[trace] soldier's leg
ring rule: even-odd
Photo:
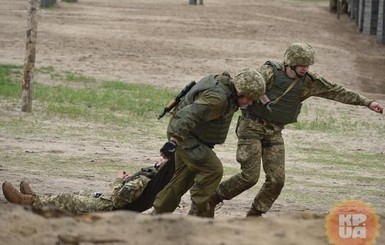
[[[217,193],[223,200],[229,200],[255,185],[259,179],[261,160],[261,144],[260,140],[264,132],[261,124],[256,121],[246,118],[242,118],[239,122],[237,130],[238,139],[237,154],[237,160],[240,164],[241,172],[222,182],[217,189]]]
[[[190,190],[192,205],[192,209],[197,209],[196,215],[203,216],[207,216],[208,208],[208,201],[210,197],[214,192],[218,186],[223,175],[223,167],[221,162],[216,155],[211,149],[204,145],[203,145],[192,154],[202,157],[192,159],[191,152],[187,152],[184,156],[186,163],[191,171],[195,173],[194,184]]]
[[[266,177],[265,181],[261,189],[255,198],[252,207],[253,210],[258,212],[263,213],[267,212],[275,201],[279,196],[284,185],[285,177],[285,152],[283,140],[282,136],[280,131],[269,138],[267,144],[263,148],[262,155],[263,167]]]
[[[181,200],[181,197],[190,189],[193,184],[195,174],[188,169],[186,164],[182,161],[184,161],[180,156],[180,149],[177,149],[175,156],[175,172],[172,178],[169,183],[165,186],[163,190],[159,192],[155,198],[153,206],[154,206],[154,213],[157,214],[163,213],[172,212],[177,208]]]
[[[113,205],[112,201],[108,200],[98,197],[94,197],[91,192],[82,192],[80,193],[63,193],[56,195],[47,195],[37,196],[32,205],[34,207],[52,206],[57,208],[68,212],[74,214],[80,214],[99,211],[109,211],[113,210]]]

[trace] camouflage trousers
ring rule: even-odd
[[[155,213],[160,213],[173,212],[178,206],[181,200],[181,198],[190,188],[191,199],[192,205],[191,209],[200,216],[205,216],[209,208],[208,203],[209,198],[214,192],[220,182],[223,175],[223,167],[221,162],[216,155],[214,151],[205,145],[202,144],[191,149],[186,149],[178,148],[175,154],[175,172],[170,182],[155,198],[154,205]]]
[[[32,206],[37,207],[49,206],[57,208],[68,212],[72,214],[82,214],[91,212],[106,211],[110,211],[114,209],[113,202],[110,200],[100,197],[96,197],[94,192],[75,192],[73,193],[61,193],[57,195],[46,195],[38,196],[32,204]]]
[[[103,211],[109,211],[119,209],[124,209],[129,204],[138,198],[142,194],[150,179],[151,178],[141,175],[136,177],[132,180],[126,181],[117,178],[113,184],[113,188],[111,194],[107,194],[95,195],[95,192],[84,191],[71,193],[61,193],[57,195],[46,195],[38,196],[31,205],[35,207],[51,206],[66,211],[72,214],[80,214]]]
[[[279,196],[284,185],[285,177],[285,154],[284,143],[281,132],[285,126],[278,125],[268,122],[260,120],[253,120],[243,116],[238,120],[237,132],[238,142],[236,159],[240,164],[241,172],[222,182],[217,189],[217,193],[225,200],[230,200],[244,191],[254,186],[258,181],[260,175],[261,159],[265,177],[265,182],[253,201],[252,207],[257,210],[264,213],[268,211],[274,202]]]

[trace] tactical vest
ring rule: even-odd
[[[230,76],[224,75],[210,75],[203,78],[189,91],[184,99],[177,106],[176,111],[184,107],[193,103],[199,93],[206,90],[211,90],[223,94],[227,97],[227,104],[226,109],[219,118],[210,121],[197,124],[195,128],[191,129],[191,134],[201,142],[205,144],[210,147],[214,147],[214,145],[219,144],[223,144],[226,139],[233,115],[238,108],[235,97],[235,89],[231,81]]]
[[[276,103],[270,104],[271,111],[267,110],[267,108],[260,103],[255,103],[247,109],[251,116],[261,118],[267,121],[269,121],[283,124],[287,124],[296,122],[299,113],[302,105],[300,97],[304,82],[304,78],[298,78],[298,80],[293,88],[292,88]],[[273,101],[280,96],[285,93],[285,92],[293,81],[293,80],[288,77],[287,76],[283,67],[278,63],[267,61],[265,64],[272,66],[274,74],[274,78],[272,86],[266,93],[270,100]]]

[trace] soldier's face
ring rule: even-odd
[[[242,97],[238,97],[238,106],[241,107],[247,107],[247,106],[252,104],[253,103],[253,99],[249,97],[245,96],[240,96]]]
[[[301,77],[305,76],[309,69],[309,65],[297,65],[296,67],[295,65],[295,70],[297,75]]]

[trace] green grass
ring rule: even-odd
[[[139,84],[130,84],[119,81],[103,81],[99,82],[94,78],[71,72],[64,73],[64,80],[72,82],[76,82],[77,86],[57,85],[52,85],[35,81],[33,84],[33,105],[38,104],[46,115],[87,121],[85,120],[91,120],[95,122],[117,124],[125,124],[130,123],[135,120],[154,118],[161,112],[166,104],[175,96],[177,92],[164,89],[156,88],[154,86]],[[0,68],[0,96],[9,99],[17,100],[21,95],[21,68],[7,65],[2,65]],[[54,77],[61,77],[50,67],[39,69],[37,72],[48,73]]]

